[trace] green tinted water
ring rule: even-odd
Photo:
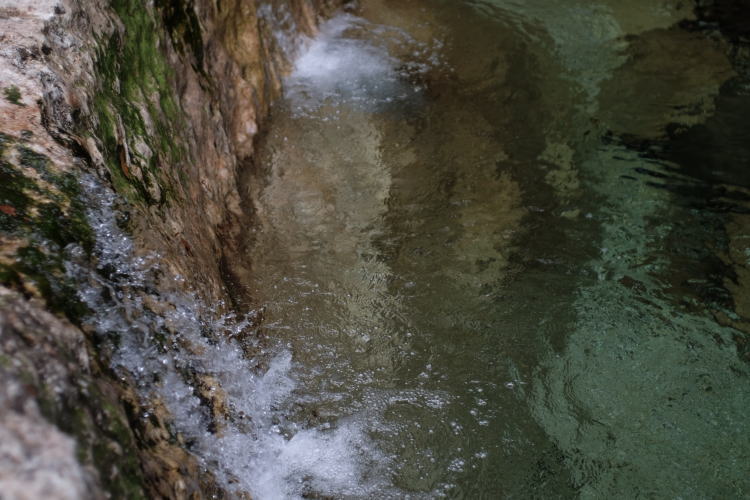
[[[737,71],[732,49],[715,30],[690,31],[693,15],[686,1],[505,1],[373,0],[325,25],[320,36],[301,52],[245,184],[253,216],[246,231],[250,270],[240,279],[245,301],[265,309],[264,331],[292,350],[299,389],[283,409],[297,425],[332,433],[347,428],[345,460],[357,462],[354,483],[328,491],[311,477],[299,477],[305,495],[474,498],[621,497],[740,498],[750,494],[749,351],[750,232],[748,158],[750,86]]]

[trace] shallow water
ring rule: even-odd
[[[244,180],[252,217],[246,222],[250,277],[237,285],[248,303],[264,311],[263,331],[280,357],[269,364],[285,381],[260,412],[269,423],[255,431],[274,439],[256,439],[246,483],[258,498],[323,497],[463,498],[622,497],[738,498],[750,494],[750,451],[748,338],[750,227],[747,183],[749,84],[733,69],[729,47],[715,33],[687,31],[693,13],[680,2],[479,1],[371,0],[352,13],[339,14],[299,50],[255,164]]]

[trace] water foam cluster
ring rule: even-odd
[[[254,325],[253,311],[241,318],[231,314],[219,314],[202,302],[196,294],[182,290],[182,278],[167,276],[156,255],[138,256],[131,239],[118,225],[117,196],[92,176],[85,176],[81,182],[88,206],[88,219],[96,235],[96,268],[86,268],[79,249],[69,248],[68,275],[78,281],[80,297],[92,311],[87,321],[104,345],[111,346],[113,367],[122,375],[135,381],[145,402],[158,398],[171,413],[173,430],[182,436],[203,467],[208,468],[227,490],[247,491],[257,498],[270,499],[298,498],[306,494],[364,496],[373,489],[362,480],[361,462],[358,457],[367,440],[360,425],[354,422],[343,423],[334,428],[308,427],[285,420],[286,411],[292,402],[296,384],[291,353],[282,346],[269,345],[261,347],[251,338],[252,345],[243,344],[236,338]],[[215,385],[208,390],[220,392],[226,404],[226,414],[213,413],[199,393],[196,382],[202,377]],[[249,347],[254,348],[256,355],[248,357]]]
[[[295,105],[297,111],[302,114],[317,110],[322,106],[356,105],[372,110],[387,104],[412,98],[422,90],[418,77],[441,63],[437,57],[439,47],[430,47],[417,41],[400,29],[375,24],[353,15],[341,14],[325,22],[315,38],[304,42],[294,63],[294,69],[285,82],[285,97]]]

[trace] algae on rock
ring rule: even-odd
[[[90,174],[110,183],[118,193],[121,222],[132,235],[135,255],[158,254],[163,275],[184,277],[183,281],[163,280],[169,287],[200,291],[197,296],[210,304],[227,303],[221,263],[235,249],[233,221],[243,212],[237,188],[238,168],[252,156],[254,136],[279,88],[282,48],[268,43],[271,28],[260,18],[255,3],[166,0],[151,3],[140,0],[87,1],[15,0],[0,10],[2,95],[0,110],[0,397],[0,490],[11,496],[22,493],[63,498],[226,496],[227,492],[202,468],[172,427],[172,417],[162,402],[144,399],[131,378],[111,367],[111,352],[91,322],[96,316],[80,295],[86,281],[103,279],[119,270],[98,266],[95,231],[89,214],[96,200],[82,192],[81,179]],[[275,6],[289,9],[299,32],[312,33],[319,17],[339,2],[297,0]],[[144,298],[161,294],[156,282],[152,290],[113,289],[106,293]],[[37,470],[29,471],[12,449],[40,458]],[[216,414],[226,411],[214,394],[203,398]],[[215,387],[216,381],[199,379],[199,387]]]

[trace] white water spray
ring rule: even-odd
[[[418,95],[423,89],[416,81],[419,76],[440,64],[435,48],[418,42],[401,30],[372,23],[353,15],[341,14],[324,23],[318,35],[312,40],[307,40],[295,61],[293,71],[285,83],[285,95],[301,114],[317,110],[322,106],[358,106],[372,111],[388,103],[401,102]]]
[[[243,346],[232,337],[253,325],[253,313],[240,320],[232,315],[218,316],[195,295],[183,292],[156,292],[157,280],[165,289],[157,256],[137,257],[131,239],[117,226],[116,195],[88,175],[81,182],[89,206],[88,219],[96,235],[97,269],[88,271],[75,257],[68,264],[68,274],[79,281],[81,298],[93,312],[87,321],[113,350],[112,361],[115,369],[135,380],[145,401],[156,395],[162,400],[173,417],[173,427],[190,445],[189,449],[226,489],[233,491],[249,491],[255,498],[270,499],[298,498],[307,493],[342,496],[366,496],[373,493],[377,485],[364,482],[360,455],[367,442],[362,425],[354,421],[341,423],[335,427],[308,428],[286,421],[284,411],[292,401],[296,384],[291,353],[278,345],[260,349],[257,358],[247,358]],[[212,415],[199,396],[195,381],[201,374],[216,382],[215,390],[223,392],[228,409],[227,416]],[[368,453],[371,460],[382,459],[371,449]],[[269,368],[260,372],[255,366],[265,362]],[[176,286],[181,279],[171,278]]]

